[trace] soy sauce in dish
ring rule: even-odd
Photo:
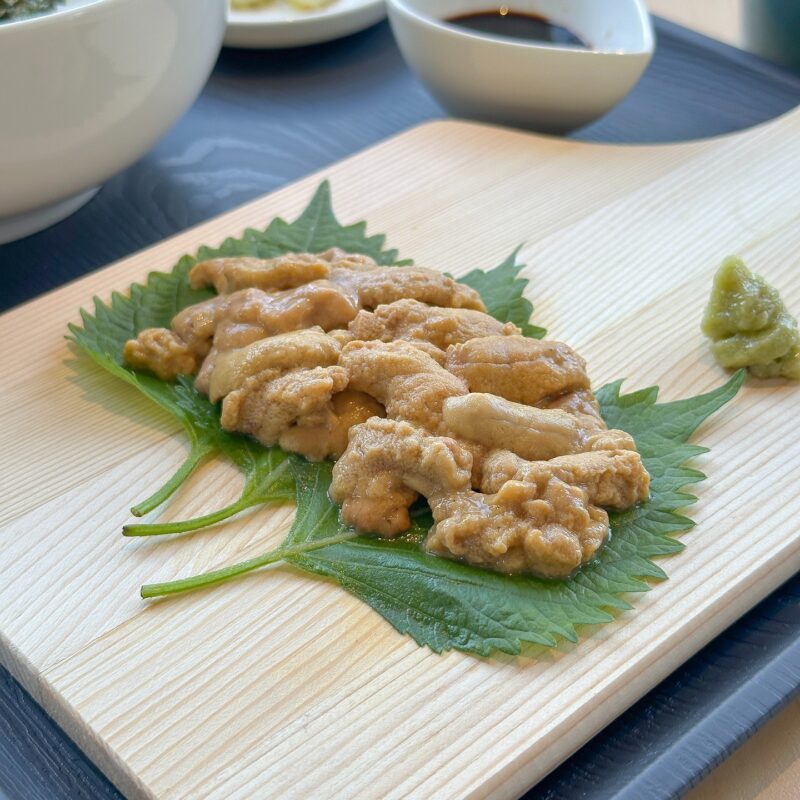
[[[460,15],[446,19],[450,23],[477,32],[499,37],[561,45],[565,44],[589,47],[584,41],[568,29],[555,23],[540,15],[514,11],[504,5],[496,9]]]

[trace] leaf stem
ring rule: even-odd
[[[165,535],[190,532],[214,525],[231,517],[240,512],[260,503],[258,502],[240,497],[237,501],[214,512],[187,520],[159,523],[136,523],[123,526],[123,535],[133,537]]]
[[[141,598],[151,598],[191,591],[204,587],[215,585],[264,566],[284,560],[288,557],[294,556],[340,543],[353,539],[359,535],[356,531],[348,530],[337,535],[284,548],[278,548],[254,558],[227,567],[188,578],[164,583],[142,585],[141,590]]]
[[[149,497],[132,508],[131,513],[137,517],[143,516],[156,508],[166,501],[194,471],[203,459],[210,455],[212,448],[206,445],[194,444],[182,465],[162,487]]]

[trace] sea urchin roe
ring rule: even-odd
[[[148,328],[141,331],[136,339],[130,340],[124,346],[123,355],[126,362],[136,369],[141,369],[150,371],[162,380],[173,381],[180,375],[193,373],[196,368],[196,359],[188,345],[170,330],[159,328]]]
[[[757,377],[783,377],[800,381],[800,338],[796,319],[789,314],[778,292],[759,276],[752,274],[738,257],[728,257],[715,274],[711,295],[702,322],[702,331],[711,341],[712,352],[719,363],[726,368],[746,367]]]
[[[124,345],[125,362],[167,380],[195,373],[195,388],[221,404],[221,428],[252,436],[265,446],[277,446],[313,461],[335,458],[329,496],[341,506],[341,521],[362,531],[393,538],[411,526],[410,507],[420,494],[429,501],[435,524],[423,546],[430,553],[505,572],[562,578],[593,557],[608,535],[609,519],[604,507],[624,509],[646,499],[649,476],[629,434],[606,426],[591,388],[583,358],[565,344],[525,338],[518,327],[489,316],[477,291],[433,270],[417,267],[381,268],[370,257],[332,249],[321,253],[291,253],[268,260],[241,256],[197,263],[188,277],[193,288],[212,285],[220,294],[180,311],[169,328],[147,329]]]

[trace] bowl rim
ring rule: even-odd
[[[49,11],[38,13],[15,20],[0,23],[0,37],[7,35],[4,31],[18,31],[31,28],[35,26],[42,27],[46,24],[57,24],[53,20],[83,15],[100,6],[106,6],[115,4],[121,0],[84,0],[79,5],[59,7]]]
[[[610,49],[527,41],[474,32],[424,12],[404,0],[385,0],[389,13],[396,12],[443,33],[470,40],[483,42],[514,49],[518,51],[548,51],[573,54],[584,58],[593,56],[640,57],[653,54],[655,47],[655,37],[651,18],[645,4],[645,0],[633,0],[638,22],[642,33],[642,43],[638,48]]]

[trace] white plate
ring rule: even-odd
[[[282,0],[274,0],[271,5],[251,11],[228,11],[228,21],[224,44],[228,46],[247,48],[284,48],[308,45],[334,40],[363,30],[384,19],[386,15],[384,0],[336,0],[329,6],[317,11],[297,11]]]

